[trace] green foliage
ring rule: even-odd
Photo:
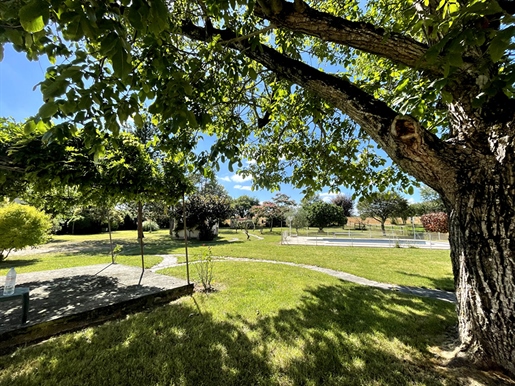
[[[231,213],[230,201],[228,197],[220,196],[194,194],[189,197],[186,203],[186,224],[188,229],[199,229],[199,240],[208,241],[214,239],[213,227],[217,226],[220,222],[230,217]],[[175,232],[184,230],[184,222],[183,218],[184,213],[182,205],[178,205],[174,207],[173,214],[176,220]]]
[[[381,226],[384,234],[384,224],[387,219],[391,217],[402,217],[406,215],[409,205],[406,199],[401,197],[395,193],[388,192],[384,193],[376,193],[358,202],[358,210],[362,218],[371,217],[381,222]]]
[[[273,223],[275,219],[279,220],[283,217],[283,212],[279,206],[272,202],[266,201],[259,205],[253,206],[251,209],[251,213],[256,222],[256,223],[262,218],[266,219],[270,226],[270,233],[273,229]]]
[[[259,205],[259,201],[257,198],[248,196],[249,195],[244,195],[237,198],[232,201],[231,205],[235,213],[241,218],[248,218],[251,214],[251,207]]]
[[[31,206],[11,203],[4,206],[0,207],[0,262],[7,258],[12,250],[19,250],[31,246],[35,246],[44,243],[48,240],[49,234],[52,224],[48,216],[42,212]]]
[[[324,227],[327,227],[333,225],[345,225],[347,221],[343,209],[339,206],[321,201],[312,204],[306,207],[307,215],[309,222],[310,226],[318,227],[320,232],[322,232]]]
[[[374,187],[385,188],[396,182],[407,189],[411,180],[395,166],[390,166],[369,142],[370,137],[321,96],[282,78],[252,59],[252,51],[267,46],[300,62],[309,57],[313,63],[333,65],[337,78],[350,79],[363,90],[393,106],[396,111],[417,117],[428,130],[448,136],[446,106],[453,101],[455,85],[473,62],[477,70],[471,77],[482,85],[471,98],[479,105],[498,92],[513,97],[514,66],[512,60],[513,16],[496,2],[477,0],[461,3],[444,1],[416,3],[402,1],[394,8],[389,1],[375,0],[367,3],[332,1],[308,3],[317,10],[352,21],[367,22],[384,31],[385,39],[400,33],[420,43],[426,52],[412,68],[398,63],[395,57],[382,56],[283,28],[268,29],[256,34],[266,23],[254,13],[255,2],[242,1],[198,3],[181,1],[88,2],[85,6],[79,2],[58,3],[50,0],[3,1],[0,10],[0,47],[8,41],[31,59],[47,54],[53,63],[59,56],[61,64],[52,66],[40,86],[45,104],[25,126],[27,133],[46,125],[47,140],[70,138],[78,128],[84,129],[89,150],[101,155],[106,133],[117,134],[128,120],[133,119],[139,129],[147,124],[145,105],[152,116],[159,117],[161,138],[177,154],[189,151],[200,138],[199,130],[217,138],[217,144],[197,158],[199,168],[206,170],[213,164],[227,160],[248,172],[256,173],[255,186],[278,187],[283,180],[312,192],[324,186],[351,185],[357,192],[370,192]],[[184,24],[195,23],[200,19],[209,19],[210,26],[244,36],[250,34],[247,48],[229,49],[226,43],[235,39],[217,36],[192,39],[185,31]],[[241,162],[241,155],[258,161],[246,168]],[[420,76],[418,65],[430,68]],[[62,122],[51,127],[51,119]]]
[[[142,227],[145,232],[150,232],[157,231],[160,229],[158,224],[156,222],[149,220],[145,220],[147,221],[143,221]]]
[[[290,224],[298,233],[298,229],[306,227],[309,225],[308,212],[302,207],[295,207],[286,213],[285,216],[289,226]],[[291,218],[291,225],[289,222]]]

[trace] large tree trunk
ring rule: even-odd
[[[455,280],[460,337],[462,342],[462,353],[479,365],[488,368],[501,366],[515,375],[515,179],[513,148],[511,144],[507,149],[509,153],[493,155],[484,160],[479,168],[463,172],[459,191],[453,203],[450,204],[450,232],[451,256]]]

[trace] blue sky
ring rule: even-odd
[[[0,63],[0,116],[14,118],[17,122],[21,122],[36,113],[42,104],[42,98],[39,88],[34,87],[44,79],[45,70],[50,64],[45,57],[36,62],[29,61],[24,54],[16,52],[8,43],[5,47],[4,58]],[[270,200],[277,193],[264,190],[252,191],[252,179],[242,177],[229,171],[223,164],[217,175],[219,183],[227,189],[231,197],[235,198],[244,195],[255,197],[262,201]],[[302,198],[301,191],[288,185],[282,185],[280,192],[286,194],[299,203]],[[325,190],[319,193],[323,199],[328,200],[335,194]],[[406,197],[412,201],[419,201],[418,192],[412,197]],[[342,188],[342,193],[348,196],[352,195],[352,191]],[[210,144],[203,144],[204,147]]]

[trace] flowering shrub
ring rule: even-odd
[[[429,232],[435,232],[448,233],[448,217],[446,213],[442,212],[436,213],[431,213],[421,216],[421,221],[425,230]]]

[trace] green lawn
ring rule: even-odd
[[[250,233],[263,238],[263,240],[253,237],[248,242],[243,232],[226,229],[222,229],[219,238],[212,242],[200,242],[193,240],[189,242],[189,250],[190,260],[195,261],[204,245],[211,246],[214,256],[240,257],[291,262],[319,266],[347,272],[373,280],[394,284],[453,290],[453,282],[449,251],[409,248],[324,247],[296,245],[280,245],[280,231],[270,233],[267,229],[261,235],[258,231]],[[0,275],[5,275],[10,266],[15,266],[18,272],[25,272],[110,262],[108,234],[88,236],[54,236],[48,247],[62,248],[66,247],[71,250],[64,252],[11,257],[0,264]],[[179,261],[185,262],[183,241],[171,239],[166,229],[145,234],[146,267],[151,266],[161,261],[157,254],[179,254]],[[117,261],[124,264],[140,265],[139,250],[136,231],[120,231],[113,234],[114,243],[123,245],[123,250]]]
[[[41,344],[18,350],[15,354],[0,358],[0,385],[273,385],[453,385],[457,383],[452,374],[434,365],[430,347],[440,344],[442,333],[456,322],[453,304],[378,290],[346,283],[326,275],[289,266],[261,263],[215,262],[215,280],[218,291],[207,295],[199,293],[148,312],[136,314],[115,322],[54,338]],[[165,269],[166,275],[183,276],[184,269]]]

